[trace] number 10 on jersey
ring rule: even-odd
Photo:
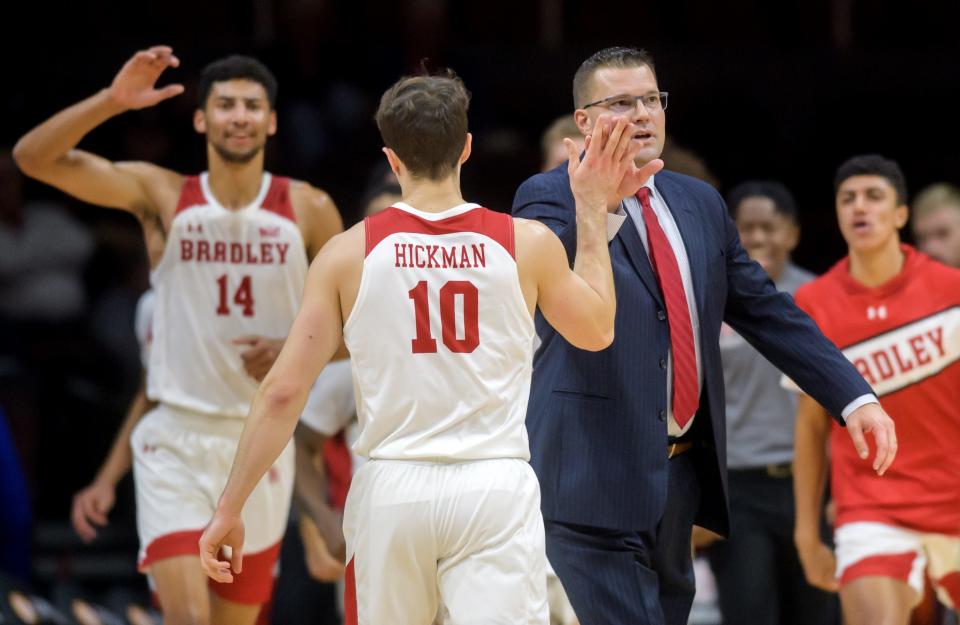
[[[479,346],[478,289],[470,281],[448,281],[439,291],[439,299],[442,340],[448,350],[455,353],[471,353]],[[408,294],[414,305],[416,333],[416,337],[411,341],[413,353],[437,353],[437,341],[431,336],[430,319],[430,294],[427,281],[420,281]],[[458,295],[462,298],[462,318],[463,338],[457,338],[456,299]]]

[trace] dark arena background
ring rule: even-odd
[[[88,206],[19,174],[9,154],[18,137],[57,111],[105,87],[133,52],[158,43],[172,46],[182,65],[166,73],[159,83],[183,82],[187,93],[152,108],[126,113],[92,132],[80,145],[114,160],[147,160],[187,174],[205,169],[204,141],[192,129],[197,74],[207,62],[230,53],[254,54],[278,76],[278,133],[267,144],[267,169],[305,180],[329,192],[348,227],[359,219],[366,189],[385,172],[380,140],[372,118],[382,91],[404,73],[453,68],[471,91],[470,125],[475,149],[462,174],[465,198],[507,212],[518,184],[541,168],[540,135],[554,118],[572,110],[571,79],[581,60],[609,44],[644,47],[654,55],[660,88],[669,91],[668,149],[724,193],[746,178],[782,181],[796,196],[803,234],[793,260],[819,274],[845,254],[833,207],[833,171],[853,154],[880,153],[901,163],[911,192],[936,182],[960,183],[960,125],[957,120],[960,73],[960,3],[881,0],[640,0],[630,3],[559,0],[396,0],[388,2],[325,0],[209,0],[150,2],[91,1],[66,3],[6,2],[0,24],[4,87],[0,92],[0,300],[18,296],[39,266],[57,275],[37,297],[55,299],[69,287],[77,291],[66,312],[45,318],[22,317],[15,302],[0,301],[0,428],[0,592],[0,622],[126,623],[130,604],[145,607],[144,619],[154,618],[145,581],[136,571],[137,540],[131,479],[121,482],[110,524],[90,546],[79,541],[69,522],[72,495],[90,482],[109,448],[139,381],[140,365],[133,324],[136,301],[149,284],[148,265],[138,222],[127,214]],[[274,623],[336,623],[333,586],[295,578],[276,598],[302,607]],[[30,233],[29,244],[17,243],[21,216],[39,206],[56,208],[61,230]],[[33,601],[38,620],[12,616],[11,589]],[[692,622],[719,623],[707,605]],[[94,616],[75,609],[78,598],[93,606]],[[334,605],[327,612],[300,597]]]

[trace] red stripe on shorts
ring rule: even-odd
[[[844,570],[840,580],[841,586],[862,577],[877,576],[891,578],[907,582],[914,562],[917,557],[916,551],[898,554],[886,554],[867,557],[856,562]]]
[[[344,625],[358,625],[356,586],[354,564],[354,558],[351,558],[345,569],[344,602],[344,616],[345,618]]]
[[[960,572],[955,571],[947,574],[936,581],[936,584],[944,590],[950,598],[953,604],[953,608],[960,608]]]
[[[279,555],[281,545],[279,541],[272,546],[263,551],[249,555],[245,554],[243,558],[243,572],[235,575],[232,583],[220,583],[210,579],[210,589],[223,599],[246,605],[255,605],[267,603],[270,599],[273,591],[275,566]]]
[[[146,547],[144,558],[138,563],[138,567],[141,572],[145,572],[148,567],[156,561],[173,557],[187,555],[194,555],[199,556],[199,542],[203,529],[175,532],[157,537]]]

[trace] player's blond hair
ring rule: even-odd
[[[920,191],[913,202],[912,209],[915,217],[921,217],[931,213],[945,206],[951,207],[960,210],[960,189],[950,183],[934,183]]]

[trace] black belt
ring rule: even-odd
[[[756,474],[763,475],[770,478],[777,479],[784,479],[792,477],[793,473],[793,465],[791,461],[786,463],[768,464],[763,466],[743,468],[730,469],[730,473],[751,474]]]

